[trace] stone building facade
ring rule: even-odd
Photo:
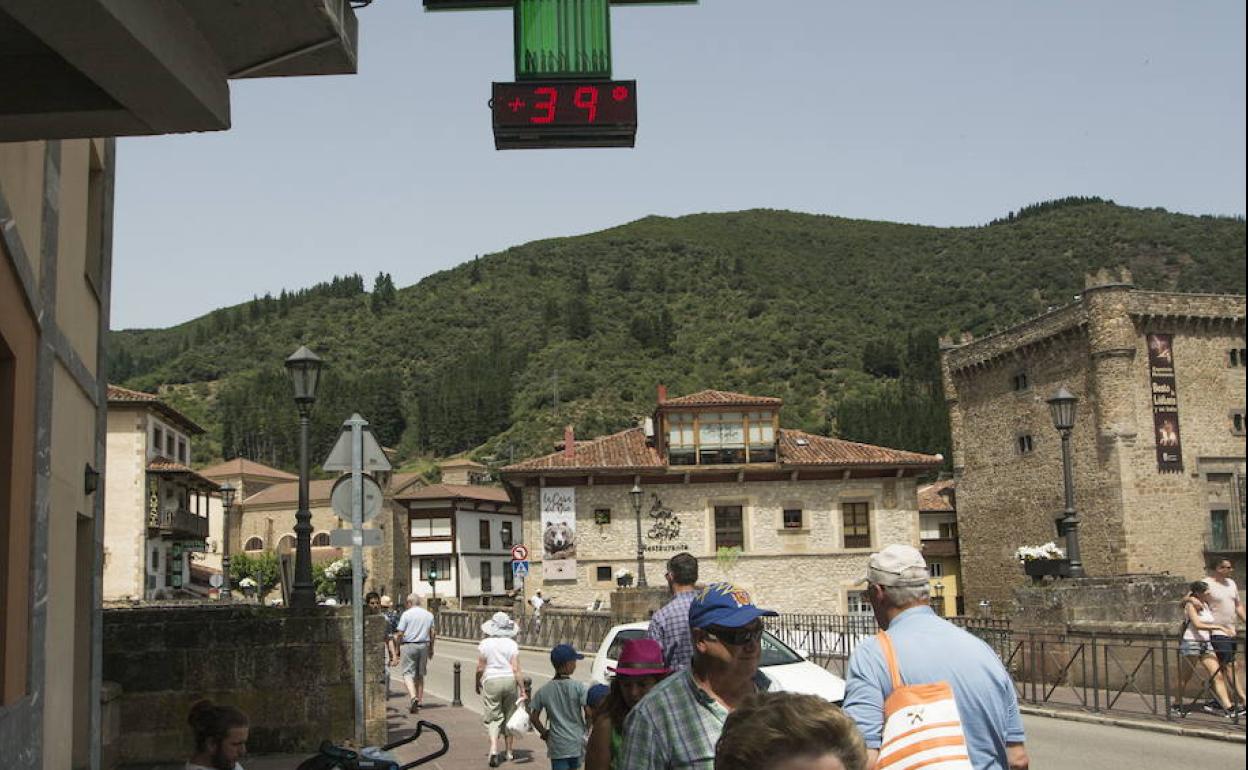
[[[1071,441],[1082,560],[1089,577],[1161,572],[1194,577],[1203,574],[1203,561],[1215,552],[1233,555],[1243,567],[1245,439],[1245,297],[1137,291],[1126,271],[1114,276],[1104,271],[1088,278],[1086,290],[1076,302],[984,339],[942,344],[942,368],[952,430],[964,586],[968,601],[1004,602],[1024,579],[1014,549],[1058,539],[1054,520],[1064,509],[1060,436],[1052,424],[1046,400],[1063,385],[1080,399]]]
[[[204,433],[201,427],[154,395],[110,385],[108,391],[107,461],[110,470],[105,479],[107,503],[104,542],[103,597],[104,601],[170,598],[192,586],[192,559],[208,551],[210,505],[219,486],[187,466],[193,438]]]
[[[220,486],[230,485],[235,491],[235,501],[241,501],[275,484],[296,481],[296,475],[244,458],[235,458],[198,470],[199,474]],[[206,552],[199,558],[199,564],[211,572],[220,572],[226,535],[224,530],[228,526],[230,530],[230,543],[238,542],[239,517],[225,517],[222,508],[222,497],[216,496],[209,501],[209,528]]]
[[[367,575],[364,588],[395,596],[404,595],[411,588],[406,551],[406,509],[394,501],[396,496],[421,483],[419,473],[383,473],[378,480],[385,493],[382,512],[364,526],[383,530],[382,546],[364,548],[364,565]],[[295,553],[296,541],[294,527],[298,501],[298,481],[273,484],[249,496],[236,506],[237,530],[231,522],[230,554],[274,551],[279,555]],[[330,533],[336,529],[349,528],[351,523],[339,517],[332,509],[330,497],[335,479],[309,481],[308,508],[311,514],[312,563],[317,564],[349,555],[349,551],[331,546]]]
[[[935,470],[943,458],[832,439],[778,427],[779,399],[709,390],[670,400],[661,388],[656,412],[639,427],[583,442],[568,434],[560,452],[504,467],[501,477],[521,504],[525,544],[529,546],[533,572],[525,584],[526,595],[539,588],[557,605],[586,606],[609,597],[622,571],[638,577],[638,521],[640,517],[646,579],[651,586],[664,586],[665,560],[678,551],[689,551],[699,558],[701,581],[730,580],[751,591],[761,605],[788,612],[862,612],[858,590],[870,553],[889,543],[920,545],[915,476]],[[550,540],[566,555],[567,522],[571,523],[574,557],[554,560]],[[550,514],[555,496],[563,500],[565,522],[553,523]]]

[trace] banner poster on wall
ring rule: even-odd
[[[1171,334],[1146,334],[1150,369],[1150,393],[1154,422],[1157,463],[1160,472],[1181,472],[1183,468],[1176,385]]]
[[[540,517],[543,535],[543,580],[573,580],[577,579],[576,558],[576,513],[574,488],[549,487],[541,489],[540,508]]]

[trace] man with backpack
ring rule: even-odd
[[[958,766],[980,770],[1026,770],[1029,766],[1016,693],[1010,677],[994,651],[979,639],[937,616],[929,606],[929,572],[920,551],[908,545],[891,545],[871,556],[864,593],[883,632],[858,644],[849,661],[844,709],[864,734],[872,765],[882,756],[892,770],[904,770],[940,753],[952,768]]]

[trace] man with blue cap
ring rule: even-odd
[[[762,617],[779,613],[755,607],[748,592],[730,583],[714,583],[699,591],[690,606],[689,622],[693,653],[691,667],[665,678],[632,710],[625,723],[622,766],[631,770],[666,770],[670,768],[713,769],[715,748],[726,718],[746,696],[774,689],[771,681],[758,670],[763,632]]]

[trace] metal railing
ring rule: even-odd
[[[1202,706],[1214,698],[1212,684],[1198,657],[1180,655],[1178,638],[1170,635],[1071,631],[1064,633],[1012,628],[1008,618],[951,617],[947,619],[983,640],[998,655],[1013,679],[1020,703],[1123,716],[1148,717],[1168,720],[1185,719],[1195,725],[1243,729],[1243,720],[1203,713]],[[805,652],[808,658],[842,677],[857,643],[879,631],[873,616],[783,614],[768,623],[769,630],[791,646]],[[1243,647],[1245,639],[1241,633],[1237,642]],[[1175,713],[1176,706],[1190,713]],[[1227,690],[1234,701],[1234,687]]]
[[[206,538],[208,534],[208,520],[206,516],[197,515],[186,509],[161,509],[149,519],[149,526],[158,530],[172,533],[176,535],[183,535],[194,538]]]
[[[572,644],[578,651],[593,653],[597,651],[608,632],[615,624],[610,613],[581,610],[568,610],[544,608],[540,614],[517,617],[514,612],[509,612],[520,628],[515,640],[523,646],[550,647],[562,643]],[[496,612],[506,607],[468,607],[459,610],[439,609],[437,620],[438,635],[445,638],[468,641],[480,641],[484,636],[481,627]]]

